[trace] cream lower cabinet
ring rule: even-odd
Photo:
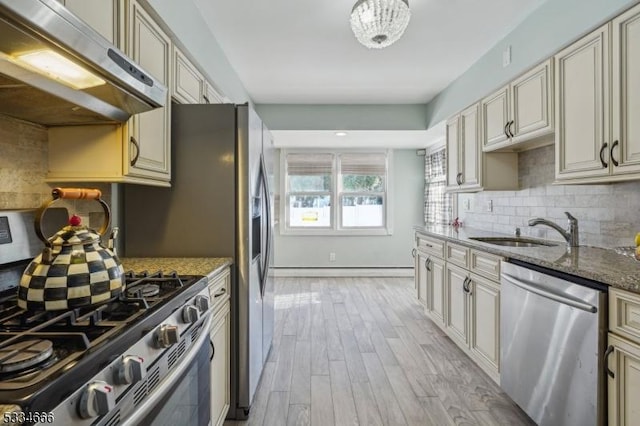
[[[499,319],[500,317],[500,288],[498,283],[492,281],[481,277],[475,274],[471,274],[469,285],[469,314],[470,318],[469,343],[469,347],[476,357],[477,360],[485,365],[491,370],[497,372],[499,368],[500,347],[499,343],[500,327]]]
[[[444,326],[445,316],[445,262],[437,257],[433,257],[430,262],[430,270],[428,274],[427,287],[427,298],[426,313],[430,315],[433,321],[442,326]]]
[[[227,300],[223,305],[221,310],[215,315],[212,329],[210,333],[210,339],[214,350],[213,357],[211,361],[211,424],[215,426],[221,426],[224,422],[230,405],[230,304]]]
[[[170,187],[171,174],[170,147],[170,93],[167,93],[166,106],[133,116],[124,124],[85,126],[53,127],[49,129],[49,167],[46,181],[71,182],[126,182]],[[77,12],[92,25],[97,25],[99,13],[112,13],[103,17],[101,22],[121,22],[117,28],[124,52],[162,84],[168,87],[171,83],[171,39],[136,0],[129,0],[123,3],[117,2],[117,7],[110,1],[96,3],[101,6],[93,12],[82,2],[67,1],[71,11]],[[113,18],[113,14],[124,19]],[[123,11],[119,11],[118,7],[123,7]]]
[[[430,269],[429,264],[430,260],[429,256],[418,250],[416,257],[415,273],[416,275],[416,293],[418,301],[425,305],[427,304],[427,282],[429,277]]]
[[[490,254],[458,244],[444,241],[434,237],[424,235],[416,232],[416,263],[415,282],[418,298],[424,305],[426,314],[481,368],[497,383],[499,383],[500,357],[500,267],[501,257]],[[418,255],[422,246],[422,256]],[[426,291],[426,298],[422,296]]]
[[[608,347],[604,361],[608,380],[608,425],[624,426],[640,425],[640,406],[637,401],[640,396],[640,294],[609,288],[609,322]]]
[[[467,286],[469,278],[469,272],[459,267],[447,263],[445,269],[445,295],[446,309],[445,324],[446,330],[450,337],[458,343],[458,345],[465,347],[468,345],[469,329],[469,315]]]
[[[213,350],[211,362],[211,426],[222,426],[227,415],[230,405],[230,338],[231,334],[230,321],[230,272],[228,267],[221,272],[209,279],[210,298],[213,309],[213,320],[210,332],[210,339]]]

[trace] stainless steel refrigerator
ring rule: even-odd
[[[124,188],[123,234],[125,256],[206,257],[232,257],[234,262],[232,270],[232,376],[230,418],[245,418],[248,414],[272,342],[274,319],[274,284],[271,268],[273,256],[273,193],[274,151],[272,137],[256,113],[248,105],[212,104],[208,105],[172,105],[172,184],[171,189],[129,185]]]

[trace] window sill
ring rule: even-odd
[[[379,229],[350,229],[346,230],[324,229],[282,229],[279,233],[283,236],[388,236],[392,235],[392,230],[387,228],[381,228]]]

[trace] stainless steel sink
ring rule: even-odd
[[[490,244],[505,246],[518,247],[542,247],[547,246],[549,247],[558,245],[558,243],[553,242],[534,239],[523,237],[469,237],[469,239]]]

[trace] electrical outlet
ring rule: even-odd
[[[470,199],[465,199],[463,203],[464,207],[465,210],[468,211],[471,209],[471,204]]]
[[[330,252],[329,255],[329,261],[333,262],[336,261],[336,254],[334,252]]]
[[[488,212],[492,212],[493,210],[493,202],[492,200],[488,200],[487,203],[487,210]]]
[[[511,61],[511,45],[507,46],[503,52],[503,67],[506,67],[510,65]]]

